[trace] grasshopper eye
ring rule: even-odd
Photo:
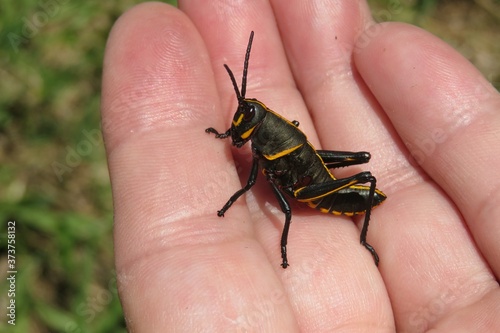
[[[244,121],[248,121],[252,120],[255,115],[255,106],[253,105],[249,105],[245,107],[243,112],[244,116],[243,117]]]

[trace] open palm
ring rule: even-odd
[[[432,329],[442,332],[492,332],[499,327],[500,295],[497,279],[500,274],[500,180],[500,96],[473,66],[447,45],[420,29],[397,23],[375,24],[364,1],[262,1],[234,2],[193,0],[180,2],[181,11],[163,4],[147,3],[133,8],[118,20],[109,38],[104,65],[102,119],[114,197],[116,266],[120,295],[130,331],[138,332],[247,332],[320,332],[355,331],[378,332],[419,332]],[[288,242],[289,269],[282,270],[279,243],[284,217],[264,177],[259,177],[256,186],[233,205],[221,219],[215,213],[246,182],[252,157],[248,145],[238,149],[203,132],[209,126],[225,132],[236,107],[233,87],[222,64],[227,63],[238,78],[241,74],[247,40],[251,29],[255,34],[248,76],[247,97],[255,97],[286,118],[297,121],[317,149],[371,151],[371,163],[338,170],[339,178],[369,169],[378,179],[377,186],[389,196],[385,203],[373,211],[368,239],[380,256],[379,269],[358,239],[361,220],[324,214],[295,203]]]

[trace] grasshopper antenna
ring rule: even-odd
[[[226,63],[224,66],[229,75],[233,85],[238,101],[239,102],[240,102],[245,98],[246,90],[247,76],[248,68],[250,53],[254,35],[254,34],[253,30],[250,35],[249,41],[248,43],[244,64],[243,75],[241,87],[241,94],[239,89],[235,78],[233,73]]]
[[[244,65],[242,81],[241,90],[241,94],[242,98],[245,98],[246,90],[247,76],[249,61],[250,53],[254,35],[254,31],[251,31],[247,48]]]

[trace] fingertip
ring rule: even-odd
[[[139,133],[173,125],[179,126],[195,118],[202,118],[203,108],[190,108],[186,106],[194,100],[209,100],[208,95],[214,95],[215,91],[209,80],[202,79],[212,74],[209,59],[203,42],[192,22],[178,9],[166,4],[151,2],[138,5],[130,9],[119,18],[113,27],[108,40],[104,61],[101,111],[102,115],[102,125],[108,153],[135,133]]]

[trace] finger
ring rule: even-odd
[[[272,9],[267,1],[253,1],[233,6],[230,2],[218,1],[180,1],[180,8],[190,16],[206,40],[211,41],[208,45],[219,90],[223,100],[221,114],[227,119],[226,124],[230,124],[236,105],[236,98],[229,79],[221,64],[227,63],[233,71],[239,84],[242,72],[247,40],[250,31],[255,31],[249,65],[246,97],[255,97],[290,120],[299,119],[301,128],[310,132],[313,139],[315,138],[311,123],[301,97],[295,87],[281,42],[279,33],[276,28]],[[264,246],[278,273],[285,274],[281,268],[280,239],[283,229],[284,214],[278,207],[278,202],[261,176],[254,187],[242,197],[250,208],[253,224],[256,228],[258,238]],[[248,145],[239,150],[233,149],[237,167],[242,168],[242,181],[246,180],[252,154]],[[301,260],[295,253],[302,253],[300,247],[294,248],[295,252],[289,246],[289,260],[292,265],[299,265]],[[293,214],[293,230],[301,224],[301,215]],[[292,239],[301,233],[300,230],[290,232],[289,243],[298,244]],[[235,216],[236,212],[231,210],[226,216]],[[215,27],[219,30],[216,34],[209,34]],[[304,254],[306,262],[311,259]],[[228,196],[233,193],[228,189]]]
[[[303,2],[298,1],[291,5],[277,1],[272,3],[276,11],[281,11],[278,17],[280,30],[288,32],[283,34],[288,57],[299,89],[304,97],[309,111],[314,115],[315,127],[321,136],[321,141],[325,149],[332,146],[339,150],[365,150],[377,145],[381,140],[371,136],[366,127],[376,120],[371,106],[365,97],[366,93],[360,85],[360,79],[352,62],[352,54],[355,41],[360,33],[371,20],[369,9],[363,1],[313,1],[304,6]]]
[[[396,55],[385,51],[385,58],[392,57],[405,58],[412,52],[416,52],[414,64],[405,61],[407,66],[414,66],[415,70],[409,72],[409,76],[396,81],[394,65],[389,73],[394,81],[389,81],[387,86],[373,88],[376,90],[393,88],[418,90],[419,94],[412,94],[411,99],[403,98],[395,98],[381,101],[391,108],[398,104],[401,111],[390,116],[397,127],[414,158],[451,197],[465,218],[478,246],[494,270],[497,277],[500,276],[500,247],[498,242],[500,230],[497,226],[500,221],[500,207],[496,204],[500,199],[500,170],[496,167],[500,161],[500,133],[498,129],[500,125],[500,115],[498,111],[500,96],[475,68],[453,50],[434,40],[425,50],[432,46],[432,52],[425,53],[415,48],[400,49]],[[374,67],[371,71],[373,80],[379,74]],[[380,49],[385,44],[377,44]],[[433,81],[429,85],[430,77]]]
[[[320,138],[323,149],[354,151],[369,151],[373,157],[368,165],[334,170],[336,177],[344,177],[368,169],[378,178],[378,187],[391,197],[390,189],[385,180],[395,174],[391,172],[396,164],[394,152],[399,149],[393,142],[393,134],[375,100],[361,79],[352,61],[352,57],[357,39],[367,25],[371,24],[370,12],[365,2],[341,1],[319,1],[309,2],[305,8],[300,1],[293,7],[278,1],[274,5],[276,11],[281,11],[280,30],[289,32],[284,36],[287,53],[296,80],[314,120],[315,127]],[[373,211],[372,222],[368,238],[373,244],[377,244],[376,225],[380,222],[376,216],[386,210],[385,205]],[[350,226],[350,233],[353,237],[360,232]],[[414,172],[404,177],[420,177]]]
[[[249,64],[247,83],[247,97],[255,97],[266,103],[268,107],[280,109],[284,106],[290,119],[300,118],[299,113],[307,114],[293,85],[293,79],[288,69],[271,8],[267,1],[250,1],[243,6],[239,4],[235,6],[226,1],[200,1],[180,1],[180,8],[190,17],[206,40],[222,102],[222,108],[217,110],[218,116],[224,123],[229,125],[237,106],[237,102],[234,90],[223,64],[227,64],[235,74],[236,80],[240,85],[243,70],[243,66],[248,39],[251,31],[255,32]],[[282,229],[283,213],[275,211],[276,219],[270,219],[268,210],[261,211],[266,202],[277,203],[268,185],[259,177],[256,185],[240,199],[245,201],[251,210],[252,222],[256,229],[260,240],[265,239],[265,245],[277,271],[281,272],[280,264],[279,241]],[[239,150],[233,148],[232,152],[236,160],[236,166],[242,169],[241,175],[242,183],[246,181],[252,161],[252,153],[248,144]],[[239,186],[227,187],[226,194],[228,198]],[[238,212],[232,208],[225,216],[238,216]],[[294,98],[299,106],[286,107]],[[214,26],[221,31],[212,34]]]
[[[474,122],[463,123],[463,117],[479,120],[488,114],[478,99],[473,82],[478,82],[478,73],[460,56],[446,44],[422,30],[402,24],[383,24],[370,27],[371,35],[353,56],[362,77],[380,103],[404,142],[410,151],[424,142],[424,148],[428,148],[427,141],[437,133],[440,142],[433,142],[433,151],[420,164],[432,178],[417,183],[395,182],[396,188],[390,207],[392,219],[380,226],[391,249],[385,253],[384,279],[387,283],[399,330],[405,331],[429,329],[447,321],[456,314],[459,308],[477,311],[478,306],[482,308],[489,324],[498,321],[490,310],[496,307],[493,295],[498,286],[488,269],[463,223],[461,212],[470,221],[471,216],[466,215],[468,205],[478,203],[466,193],[459,194],[459,187],[466,191],[471,190],[466,180],[470,179],[464,159],[458,161],[457,156],[473,154],[470,163],[479,167],[473,160],[482,157],[472,153],[471,144],[463,140],[462,135],[466,134],[472,141]],[[463,329],[463,321],[456,321],[455,330]],[[471,230],[478,227],[468,224]],[[419,292],[424,284],[425,292]],[[399,175],[404,173],[401,167]]]
[[[168,330],[197,331],[203,326],[211,331],[224,331],[229,327],[254,324],[254,313],[261,315],[263,309],[280,313],[281,317],[265,322],[280,331],[287,331],[293,320],[279,283],[269,265],[261,265],[267,259],[259,244],[253,240],[251,226],[248,212],[239,207],[237,224],[217,218],[215,205],[226,201],[227,187],[236,188],[239,184],[235,170],[228,168],[228,149],[204,132],[208,119],[215,119],[214,110],[221,109],[209,59],[202,40],[191,22],[178,10],[164,4],[148,3],[134,8],[122,16],[111,31],[104,62],[102,111],[103,125],[111,177],[115,212],[115,238],[116,264],[120,295],[130,330],[151,332]]]
[[[348,106],[357,112],[360,104],[366,109],[367,102],[359,98],[360,93],[349,64],[350,54],[357,33],[366,23],[369,12],[366,6],[354,1],[273,1],[272,3],[292,71],[298,87],[314,120],[315,127],[319,135],[323,149],[340,150],[368,150],[372,145],[365,146],[361,143],[352,144],[354,136],[348,134],[351,130],[355,132],[358,126],[351,127],[360,117],[353,112],[344,109]],[[372,275],[378,273],[370,255],[359,243],[359,230],[346,218],[335,217],[331,215],[321,215],[316,223],[302,233],[312,235],[308,254],[310,258],[320,258],[325,264],[320,268],[314,267],[333,279],[317,279],[314,286],[300,284],[300,295],[311,295],[311,290],[318,291],[322,289],[335,294],[327,301],[315,300],[322,308],[301,309],[317,322],[323,321],[318,317],[333,309],[339,312],[348,308],[357,310],[344,315],[347,322],[370,326],[370,330],[390,325],[392,318],[391,308],[381,279]],[[333,328],[337,319],[331,317],[329,323]],[[309,268],[304,268],[305,272],[309,273]],[[303,235],[302,239],[309,236]]]

